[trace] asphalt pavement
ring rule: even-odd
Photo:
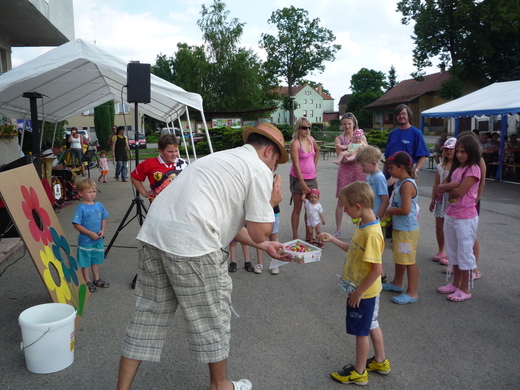
[[[519,389],[520,338],[518,334],[520,319],[520,264],[517,250],[520,227],[519,186],[488,180],[484,191],[478,233],[482,249],[480,267],[483,277],[474,283],[473,298],[461,303],[450,302],[435,290],[446,282],[441,266],[430,258],[437,252],[434,217],[428,210],[434,173],[423,169],[418,177],[421,233],[417,259],[420,271],[418,303],[401,306],[389,301],[395,293],[381,292],[380,322],[392,371],[389,375],[369,374],[369,387],[386,389]],[[255,390],[314,389],[325,390],[342,388],[329,375],[355,360],[355,338],[345,333],[345,293],[337,286],[346,254],[329,242],[323,250],[321,262],[283,265],[279,275],[274,276],[267,272],[258,275],[244,271],[241,251],[237,249],[239,269],[232,277],[234,283],[231,351],[227,370],[229,379],[250,378]],[[101,270],[101,276],[112,285],[92,295],[76,334],[75,362],[69,367],[53,374],[33,374],[26,369],[23,352],[20,348],[21,334],[17,318],[24,309],[51,301],[30,257],[26,254],[18,260],[14,257],[1,265],[0,292],[1,311],[0,324],[0,389],[81,389],[94,388],[113,389],[116,385],[121,341],[134,307],[134,291],[128,287],[136,271],[137,256],[135,238],[140,226],[135,218],[121,230]],[[134,382],[134,389],[209,389],[209,377],[206,365],[197,363],[189,354],[182,319],[175,315],[160,363],[143,362]],[[99,185],[98,199],[109,211],[106,245],[110,241],[134,198],[131,184],[114,181],[112,165],[108,184]],[[326,220],[325,231],[334,232],[335,187],[337,167],[332,160],[319,159],[318,178]],[[288,181],[289,163],[277,168],[284,180],[285,197],[281,205],[280,241],[291,241]],[[71,226],[71,218],[78,201],[72,201],[57,214],[71,244],[76,242],[77,233]],[[384,256],[384,267],[391,280],[394,268],[388,240]],[[350,241],[354,230],[349,217],[344,216],[342,240]],[[256,262],[256,252],[250,249],[251,258]],[[48,358],[53,359],[53,351],[48,351]],[[136,215],[135,208],[129,211],[131,216]]]

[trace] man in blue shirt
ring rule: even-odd
[[[422,132],[417,128],[411,125],[412,113],[410,108],[404,104],[400,104],[394,111],[394,120],[399,127],[391,131],[388,137],[387,143],[384,154],[386,159],[387,158],[400,150],[408,153],[411,156],[416,168],[415,171],[417,176],[419,171],[425,163],[426,159],[429,155],[429,151],[425,142]],[[386,177],[389,177],[386,164],[385,163],[384,172]]]

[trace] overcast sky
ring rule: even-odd
[[[414,46],[411,38],[413,27],[400,24],[401,14],[396,11],[397,0],[299,0],[295,6],[309,11],[309,19],[320,18],[320,25],[331,30],[336,37],[336,43],[342,46],[334,62],[325,62],[325,72],[308,75],[308,79],[322,83],[335,100],[336,110],[341,96],[350,92],[350,77],[362,68],[373,69],[387,74],[392,64],[396,69],[398,81],[410,79],[410,73],[414,71],[412,56]],[[157,55],[161,53],[170,56],[174,53],[178,42],[185,42],[192,46],[202,44],[202,34],[197,24],[202,4],[211,5],[213,0],[157,0],[153,1],[131,0],[73,0],[74,10],[75,37],[91,42],[126,61],[136,60],[154,65]],[[265,52],[259,49],[258,43],[263,32],[273,35],[277,35],[277,29],[266,22],[273,12],[296,3],[285,0],[266,0],[262,1],[224,0],[230,15],[245,24],[241,45],[254,49],[265,61]],[[34,58],[52,48],[13,48],[12,58],[14,67]],[[425,70],[428,75],[439,71],[436,67]]]

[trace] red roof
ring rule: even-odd
[[[402,103],[408,103],[417,98],[425,94],[438,91],[441,89],[442,83],[450,78],[450,73],[446,71],[424,76],[423,81],[417,81],[414,79],[405,80],[400,82],[394,87],[378,99],[375,101],[363,107],[365,108],[374,108],[389,105],[394,105]]]
[[[289,96],[288,87],[286,86],[281,86],[275,91],[281,95],[284,95]],[[293,96],[294,96],[300,92],[307,84],[299,86],[293,86],[292,90],[293,92]],[[334,100],[332,97],[322,92],[320,95],[321,95],[324,100]],[[315,91],[319,93],[317,89],[313,88]]]

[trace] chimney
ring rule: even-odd
[[[318,83],[318,91],[319,95],[322,95],[323,90],[322,89],[322,84],[320,83]]]

